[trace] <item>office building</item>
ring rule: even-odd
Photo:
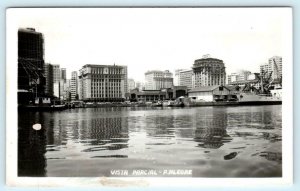
[[[274,56],[270,58],[269,57],[268,63],[260,66],[260,70],[261,74],[263,73],[267,74],[271,74],[272,79],[281,79],[282,77],[282,57],[278,56]]]
[[[161,71],[157,70],[153,70],[145,73],[145,90],[159,90],[165,88],[171,88],[173,85],[173,75],[169,70]]]
[[[129,92],[134,89],[136,88],[134,79],[128,79],[128,90]]]
[[[35,96],[43,96],[45,93],[45,83],[46,83],[44,75],[44,38],[42,33],[38,32],[33,28],[27,28],[25,29],[19,29],[18,32],[18,90],[25,92],[29,92],[34,93]]]
[[[222,60],[214,58],[212,58],[208,55],[204,55],[203,58],[195,60],[193,67],[192,87],[194,88],[204,86],[225,85],[226,76],[225,67],[225,66]]]
[[[60,79],[61,80],[65,81],[64,82],[65,84],[67,79],[66,76],[66,68],[61,68]]]
[[[193,70],[189,69],[184,70],[180,69],[182,70],[176,70],[177,72],[177,80],[176,78],[178,85],[176,86],[186,86],[188,89],[192,89],[192,82]]]
[[[79,99],[86,101],[108,101],[112,102],[117,101],[121,101],[125,99],[125,93],[127,93],[127,66],[111,65],[95,65],[87,64],[82,67],[79,72]]]
[[[71,100],[77,100],[78,98],[78,76],[77,71],[73,71],[71,74],[70,88],[71,94]]]

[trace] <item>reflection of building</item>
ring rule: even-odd
[[[34,93],[34,96],[43,96],[45,92],[45,88],[44,65],[44,38],[42,33],[36,31],[32,28],[28,28],[24,29],[19,29],[18,32],[18,88],[19,92],[21,92],[29,94],[29,92]],[[30,100],[21,100],[26,96],[19,95],[18,102],[26,102]]]
[[[46,82],[45,85],[45,94],[49,96],[53,96],[54,92],[53,91],[53,66],[51,64],[47,63],[44,65],[45,77]]]
[[[78,99],[78,76],[77,71],[73,71],[71,74],[70,88],[71,94],[71,100],[75,100]]]
[[[278,56],[274,56],[269,59],[267,64],[264,64],[260,66],[260,71],[261,73],[264,72],[268,74],[270,74],[272,71],[272,79],[278,79],[282,78],[282,57]]]
[[[225,70],[225,66],[222,60],[217,59],[206,56],[201,59],[195,60],[193,67],[193,88],[204,86],[225,85],[226,74]]]
[[[159,90],[163,88],[171,88],[173,85],[173,74],[167,70],[165,71],[152,70],[145,73],[145,90]]]
[[[18,148],[17,150],[18,162],[17,166],[18,170],[18,176],[27,177],[44,177],[46,174],[46,159],[45,155],[46,151],[46,138],[47,140],[46,134],[49,129],[42,128],[41,130],[37,131],[32,128],[27,128],[32,126],[32,120],[28,119],[34,119],[37,121],[41,122],[43,128],[44,127],[49,128],[49,126],[45,125],[44,121],[45,121],[44,113],[40,112],[23,112],[18,115]]]
[[[197,122],[197,128],[195,131],[195,136],[194,140],[199,143],[199,147],[208,148],[220,148],[224,143],[229,142],[233,139],[228,135],[226,130],[227,126],[227,113],[225,112],[221,112],[218,110],[214,108],[210,108],[205,111],[205,116],[204,116],[198,119]]]
[[[89,64],[84,66],[80,71],[79,76],[79,98],[85,101],[120,101],[124,99],[127,91],[127,66],[109,65],[91,65]]]

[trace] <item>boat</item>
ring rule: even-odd
[[[275,105],[282,104],[282,89],[281,85],[277,86],[277,87],[273,84],[274,80],[275,79],[271,79],[272,72],[270,73],[265,73],[263,70],[260,75],[257,76],[259,80],[258,79],[258,84],[253,85],[247,84],[243,87],[242,91],[238,94],[237,98],[238,98],[239,105]],[[279,82],[281,82],[281,79],[279,79]]]
[[[66,105],[21,105],[17,108],[20,110],[25,111],[61,111],[67,109]]]

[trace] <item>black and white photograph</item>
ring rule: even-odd
[[[165,185],[176,178],[182,178],[194,184],[212,183],[216,180],[226,182],[225,178],[253,183],[253,179],[261,184],[268,183],[274,184],[287,183],[292,182],[292,139],[292,10],[288,7],[240,7],[222,8],[178,7],[176,8],[12,8],[7,10],[7,116],[7,176],[12,185],[35,185],[37,179],[40,185],[51,184],[51,178],[63,180],[67,178],[75,184],[85,184],[84,179],[93,184],[109,185],[111,179],[120,181],[133,180],[142,180],[136,184],[149,184],[157,179]],[[97,177],[102,177],[97,183],[91,182]]]

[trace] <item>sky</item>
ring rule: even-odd
[[[70,78],[71,71],[77,71],[85,64],[128,65],[128,77],[140,81],[144,81],[144,73],[149,70],[169,70],[174,73],[174,69],[190,69],[196,59],[202,58],[203,55],[207,54],[224,61],[227,75],[242,69],[258,73],[260,64],[266,63],[271,56],[282,56],[284,65],[284,48],[285,42],[290,36],[286,33],[287,22],[290,18],[285,8],[165,8],[119,8],[79,9],[38,8],[32,9],[12,9],[10,16],[14,18],[14,25],[15,29],[31,27],[44,34],[45,42],[45,62],[53,64],[59,64],[61,68],[67,68],[67,77]]]

